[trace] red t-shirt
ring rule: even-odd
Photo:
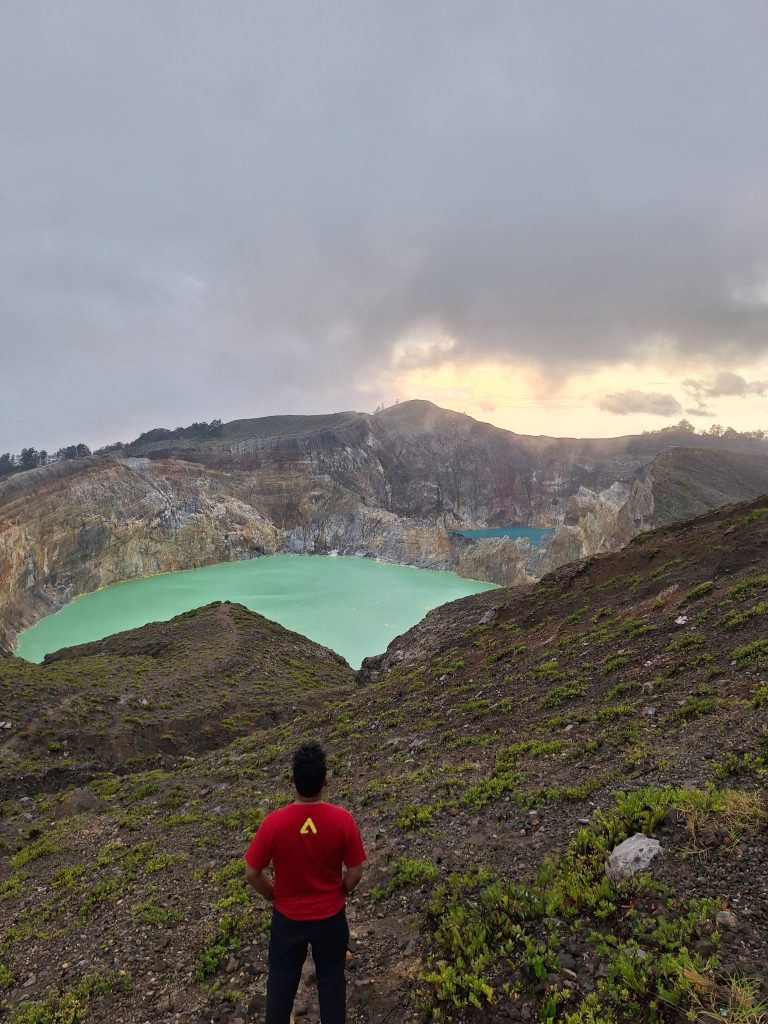
[[[272,861],[274,869],[274,907],[283,915],[294,920],[319,920],[333,916],[344,907],[345,899],[342,878],[342,866],[349,868],[362,864],[366,858],[357,825],[348,811],[325,802],[295,803],[270,813],[261,824],[245,855],[246,863],[256,870],[264,870]]]

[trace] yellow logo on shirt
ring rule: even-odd
[[[300,834],[305,835],[311,833],[317,835],[317,829],[311,817],[308,817],[307,819],[300,829]]]

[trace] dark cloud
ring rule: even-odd
[[[742,376],[730,371],[719,371],[711,381],[687,379],[682,382],[684,390],[697,399],[732,396],[738,397],[759,396],[766,396],[768,392],[768,381],[764,380],[749,381]]]
[[[416,5],[347,0],[212,4],[204,0],[104,4],[101,0],[10,1],[0,6],[0,334],[4,396],[0,411],[0,448],[114,439],[151,426],[204,418],[372,406],[396,344],[426,323],[456,340],[449,357],[537,361],[554,373],[643,358],[659,349],[742,366],[765,354],[768,331],[768,135],[763,128],[768,95],[768,12],[762,0],[671,5],[658,0],[631,6],[596,0],[574,5],[422,0]],[[427,346],[407,354],[432,366],[441,352]]]
[[[651,393],[634,390],[627,390],[619,393],[607,394],[596,401],[597,408],[618,415],[635,414],[639,413],[669,417],[679,414],[682,410],[680,403],[670,394]]]

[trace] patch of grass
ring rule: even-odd
[[[727,752],[721,761],[712,761],[711,765],[713,772],[717,778],[723,779],[748,774],[752,774],[762,777],[768,776],[768,761],[762,756],[748,752],[739,757],[731,752]]]
[[[702,698],[695,695],[691,695],[686,699],[684,703],[672,716],[672,721],[676,724],[682,724],[697,719],[713,712],[715,708],[715,700],[708,698]]]
[[[740,613],[734,609],[726,613],[715,625],[731,630],[739,628],[754,618],[764,615],[768,610],[768,603],[763,601]]]
[[[474,718],[481,717],[489,712],[493,706],[490,700],[478,698],[469,700],[460,705],[458,710],[462,713],[467,714],[472,714]]]
[[[522,756],[537,757],[561,753],[563,743],[559,740],[553,741],[529,740],[516,743],[502,749],[498,755],[495,766],[489,776],[478,784],[467,789],[462,799],[463,805],[481,808],[506,793],[514,791],[522,779],[522,773],[515,769]]]
[[[587,608],[583,607],[578,609],[577,609],[568,615],[563,621],[563,625],[570,625],[579,621],[583,616]]]
[[[555,708],[560,707],[565,701],[586,695],[586,686],[578,681],[573,680],[555,687],[546,694],[539,702],[541,708]]]
[[[700,653],[674,663],[667,668],[665,674],[668,678],[672,678],[677,675],[688,673],[712,663],[712,656],[707,653]]]
[[[486,664],[490,665],[510,658],[515,658],[524,655],[526,651],[526,647],[524,643],[520,642],[512,645],[489,652],[485,659]]]
[[[33,841],[17,853],[10,861],[12,869],[18,869],[27,865],[42,857],[53,856],[62,852],[61,844],[50,836],[41,836]]]
[[[381,900],[406,887],[417,886],[434,883],[439,877],[439,870],[431,861],[403,856],[394,862],[392,876],[385,888],[376,887],[371,890],[371,894],[375,900]]]
[[[74,890],[80,888],[80,882],[88,873],[87,868],[83,865],[73,865],[75,866],[66,867],[57,872],[50,884],[51,890]]]
[[[705,900],[675,900],[675,914],[661,918],[651,897],[660,889],[650,875],[637,875],[631,884],[610,882],[603,867],[612,848],[635,832],[652,833],[672,806],[677,809],[694,845],[702,846],[715,834],[729,835],[735,843],[764,827],[765,815],[758,797],[730,792],[648,788],[631,794],[619,794],[612,811],[596,811],[591,823],[573,838],[561,858],[544,860],[533,879],[509,883],[480,868],[438,884],[426,908],[430,953],[424,974],[427,1020],[445,1022],[465,1008],[493,1017],[493,1004],[511,994],[539,1004],[533,1016],[541,1022],[558,1019],[566,1024],[612,1024],[627,1020],[664,1020],[668,1007],[693,1020],[700,1002],[689,982],[691,965],[711,976],[714,969],[695,953],[695,942],[709,934],[719,903]],[[590,944],[607,967],[592,993],[580,995],[547,983],[549,974],[559,972],[555,954],[562,938]],[[758,1018],[732,1016],[722,1019],[758,1022]],[[557,920],[557,934],[550,926]]]
[[[732,656],[739,666],[743,668],[748,666],[761,664],[768,660],[768,639],[761,639],[749,644],[738,647],[732,652]]]
[[[617,635],[625,636],[631,639],[637,638],[655,632],[657,627],[654,624],[638,618],[632,617],[628,617],[622,621],[621,625],[617,631]]]
[[[671,570],[676,567],[683,564],[683,559],[675,558],[660,566],[651,574],[651,579],[657,579]]]
[[[681,604],[688,604],[700,599],[713,591],[714,585],[712,581],[706,581],[689,591],[684,597]]]
[[[173,855],[162,853],[146,861],[145,870],[148,874],[158,873],[165,870],[174,864],[188,859],[188,855],[184,854],[177,854]]]
[[[225,955],[232,951],[239,949],[241,945],[241,936],[246,930],[251,922],[249,912],[224,915],[220,920],[215,932],[206,942],[196,964],[195,971],[195,977],[198,982],[202,982],[209,976],[217,972]]]
[[[616,655],[605,659],[601,667],[601,675],[604,677],[615,671],[625,667],[630,663],[631,659],[630,655]]]
[[[565,678],[566,674],[559,666],[558,662],[552,658],[535,666],[530,670],[532,675],[537,679],[541,679],[551,682],[555,682]]]
[[[431,808],[412,806],[405,807],[398,817],[396,822],[398,826],[405,831],[422,831],[428,828],[432,823],[434,816],[434,812]]]
[[[445,653],[442,660],[438,660],[432,663],[432,670],[438,677],[444,675],[451,676],[462,670],[465,666],[465,661],[463,657],[455,656],[456,648]]]
[[[51,993],[43,1001],[22,1003],[8,1018],[8,1024],[86,1024],[89,1018],[89,1008],[94,997],[118,991],[127,991],[130,987],[130,976],[124,971],[117,974],[96,974],[84,977],[76,987],[64,991]]]
[[[768,590],[768,574],[747,579],[729,589],[726,595],[727,599],[734,601],[743,601],[761,592]]]
[[[743,517],[742,520],[745,524],[750,524],[761,521],[767,517],[768,517],[768,508],[760,508],[752,511]]]
[[[613,700],[635,689],[635,684],[632,682],[623,682],[617,684],[608,691],[605,696],[607,700]]]
[[[626,703],[622,703],[600,709],[597,714],[597,720],[600,722],[610,721],[617,718],[628,716],[634,714],[635,710],[632,705]]]
[[[181,913],[173,909],[167,909],[153,902],[143,902],[135,905],[132,909],[132,916],[135,922],[139,924],[145,924],[157,926],[168,926],[176,922],[181,919]]]
[[[692,649],[704,645],[705,639],[702,634],[693,631],[681,635],[675,638],[666,645],[665,650],[669,652]]]
[[[24,883],[27,877],[25,873],[21,872],[17,872],[0,883],[0,902],[5,900],[18,898],[22,892]]]

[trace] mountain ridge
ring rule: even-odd
[[[689,514],[708,504],[749,497],[768,489],[768,456],[729,451],[731,444],[761,453],[760,441],[682,437],[676,432],[622,439],[577,441],[526,438],[424,402],[408,402],[374,414],[341,413],[317,417],[273,417],[255,421],[237,421],[233,432],[249,436],[154,441],[134,449],[41,467],[0,481],[0,647],[10,650],[19,632],[77,595],[129,578],[277,552],[350,554],[430,568],[457,570],[460,574],[504,584],[526,584],[558,565],[592,553],[615,548],[654,523],[669,503],[671,514]],[[557,529],[550,546],[538,550],[526,542],[466,542],[455,530],[512,523]],[[677,444],[677,467],[687,464],[688,484],[700,497],[686,503],[668,479],[657,486],[650,465],[679,440],[699,444],[710,453],[705,460]]]

